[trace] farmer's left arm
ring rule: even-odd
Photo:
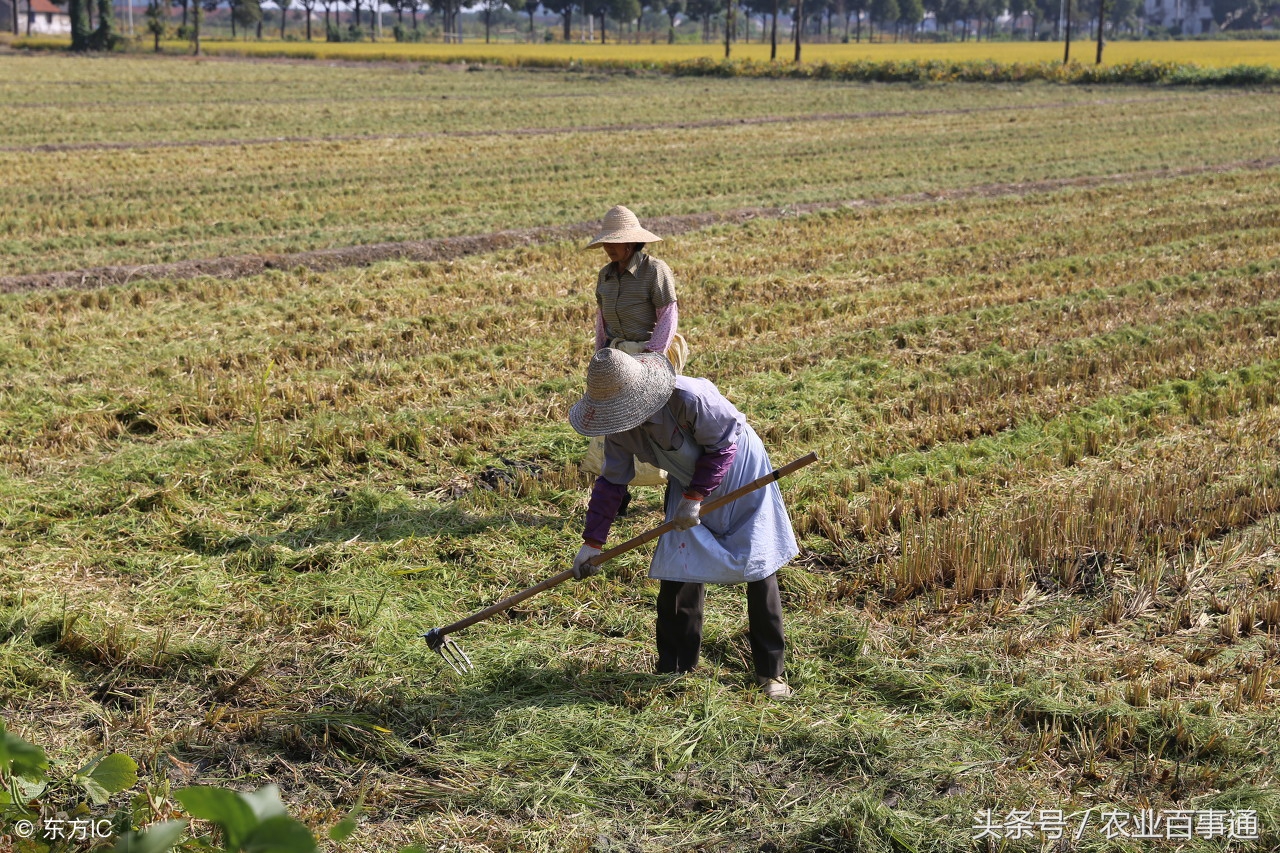
[[[705,379],[679,380],[672,407],[680,424],[693,435],[702,452],[695,464],[694,475],[684,495],[693,500],[702,500],[718,487],[732,464],[737,448],[737,442],[745,423],[745,417]]]

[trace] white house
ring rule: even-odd
[[[14,32],[14,5],[17,5],[17,35],[62,35],[71,33],[70,18],[66,8],[57,6],[48,0],[0,0],[0,30],[7,32]]]
[[[1166,28],[1174,34],[1193,35],[1211,33],[1217,30],[1209,0],[1144,0],[1144,15],[1148,25]]]

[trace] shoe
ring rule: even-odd
[[[757,677],[757,685],[768,699],[775,701],[785,700],[791,698],[793,694],[792,690],[782,678],[767,678]]]

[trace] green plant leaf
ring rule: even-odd
[[[130,756],[119,753],[115,753],[107,756],[97,763],[89,775],[111,793],[116,793],[127,789],[138,783],[137,764]]]
[[[48,766],[47,756],[41,748],[7,731],[4,722],[0,719],[0,777],[17,776],[36,781],[44,780]]]
[[[257,819],[261,821],[278,816],[287,816],[287,811],[281,799],[278,786],[274,785],[267,785],[257,791],[249,793],[242,793],[238,795],[249,805]]]
[[[114,853],[168,853],[178,842],[187,828],[188,822],[184,820],[168,820],[154,825],[140,831],[127,833],[118,840],[114,848]]]
[[[310,831],[304,824],[286,815],[279,815],[265,820],[256,826],[245,841],[243,847],[244,853],[315,853],[317,848],[315,840]]]
[[[18,794],[20,803],[24,804],[36,799],[42,795],[49,787],[48,781],[44,779],[34,780],[19,777],[15,779],[16,783],[16,793]]]
[[[176,791],[174,795],[191,816],[213,822],[223,829],[226,836],[224,845],[231,850],[238,850],[245,839],[258,823],[253,809],[240,793],[232,790],[206,786],[193,786]]]
[[[346,816],[329,830],[328,835],[331,840],[338,842],[343,841],[350,837],[357,829],[357,818],[361,811],[365,796],[363,792]]]
[[[137,764],[133,759],[123,754],[116,753],[101,758],[87,765],[75,774],[74,779],[86,792],[94,803],[100,805],[106,803],[111,794],[128,789],[137,783]]]
[[[338,842],[344,841],[352,835],[357,828],[357,822],[351,817],[346,817],[329,829],[328,835],[331,840]]]

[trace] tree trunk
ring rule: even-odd
[[[726,16],[725,28],[724,55],[726,59],[730,59],[731,43],[731,33],[733,25],[733,0],[726,0],[725,12]]]
[[[489,0],[485,0],[484,14],[485,24],[485,43],[490,44],[490,29],[491,13],[489,4]]]
[[[72,51],[85,51],[89,49],[89,42],[91,31],[89,16],[89,11],[87,7],[89,0],[70,0],[69,13],[71,19],[72,37]]]
[[[607,43],[607,17],[606,13],[602,11],[600,15],[601,25],[600,32],[601,30],[601,44],[603,45]]]
[[[563,15],[563,32],[564,40],[567,44],[571,39],[571,24],[572,6],[565,8]]]
[[[288,7],[284,5],[280,5],[281,21],[281,27],[280,36],[282,41],[284,41],[286,33],[287,13]]]
[[[307,41],[312,41],[312,7],[308,6],[306,9],[306,37]]]
[[[194,53],[197,57],[201,55],[201,33],[200,33],[203,16],[203,11],[199,2],[195,2],[192,14],[192,18],[194,22]]]
[[[862,27],[861,12],[860,10],[856,13],[855,36],[856,42],[860,44],[861,40],[861,31]]]
[[[1064,57],[1063,62],[1064,65],[1069,64],[1070,54],[1072,4],[1069,0],[1066,4],[1065,29]]]
[[[1104,35],[1104,25],[1106,10],[1106,0],[1100,0],[1098,19],[1097,52],[1096,50],[1096,64],[1101,66],[1103,59]]]
[[[794,62],[798,65],[801,61],[801,53],[803,22],[803,0],[796,0],[795,42],[794,49]]]
[[[777,34],[777,29],[779,10],[779,4],[780,0],[774,0],[772,15],[771,36],[771,48],[770,61],[776,61],[777,57],[777,47],[778,43]]]

